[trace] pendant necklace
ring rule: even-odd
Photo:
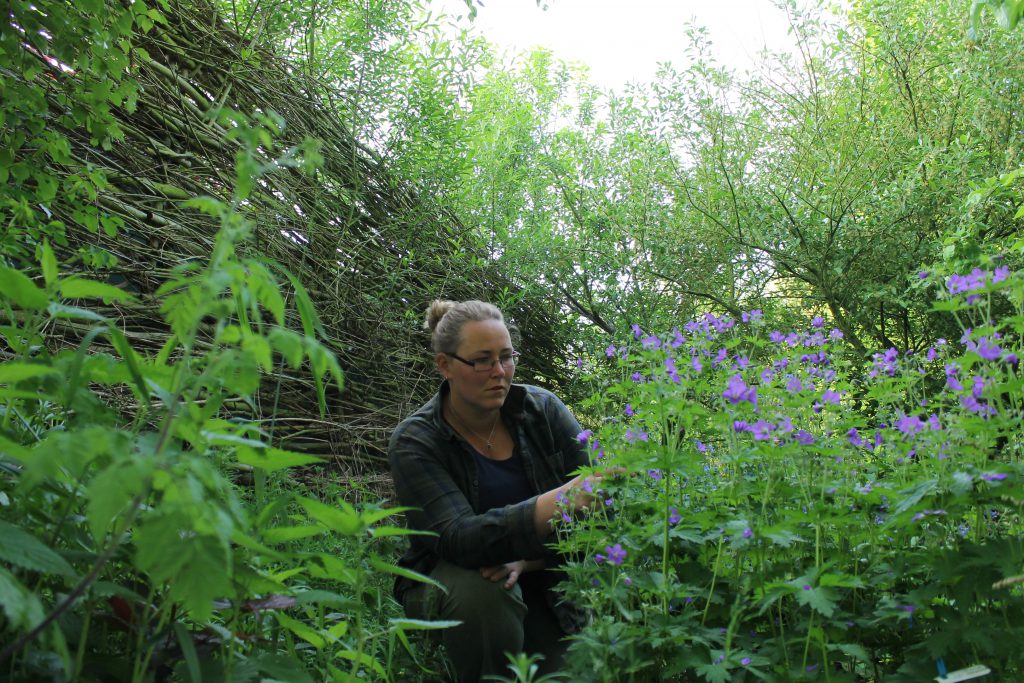
[[[492,441],[500,415],[500,410],[496,415],[489,434],[487,438],[483,438],[478,432],[470,428],[466,424],[457,413],[454,408],[453,403],[449,397],[449,408],[453,416],[461,427],[479,439],[485,442],[488,451],[493,451],[493,443]]]

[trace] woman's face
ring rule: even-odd
[[[486,372],[477,372],[474,367],[444,353],[438,353],[435,359],[441,374],[448,378],[452,396],[458,409],[475,409],[482,412],[498,409],[502,406],[509,390],[514,373],[514,366],[509,367],[498,361]],[[461,342],[455,354],[467,361],[492,360],[508,356],[514,351],[507,327],[502,322],[494,320],[468,322],[462,326]]]

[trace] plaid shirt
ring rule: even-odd
[[[522,457],[527,479],[535,496],[516,504],[488,510],[479,509],[477,467],[466,443],[442,418],[442,401],[450,389],[445,381],[434,397],[396,427],[389,441],[389,460],[399,504],[413,508],[406,513],[408,525],[414,529],[434,532],[436,536],[410,536],[410,548],[398,564],[420,573],[429,575],[440,557],[465,568],[491,566],[522,559],[546,559],[549,567],[558,564],[558,555],[544,545],[549,539],[538,536],[534,524],[536,496],[566,483],[576,469],[588,463],[587,451],[577,438],[581,429],[577,420],[553,393],[535,386],[513,384],[501,409],[503,418]],[[575,632],[581,624],[581,613],[573,606],[560,602],[548,589],[548,599],[566,632]],[[395,588],[398,599],[416,582],[400,577]]]

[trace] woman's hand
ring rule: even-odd
[[[504,587],[507,591],[515,585],[522,574],[526,572],[543,568],[544,564],[544,560],[525,561],[527,560],[519,560],[501,565],[480,568],[480,573],[484,578],[494,582],[505,580]]]

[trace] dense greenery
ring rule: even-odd
[[[466,22],[428,15],[429,2],[182,2],[8,3],[0,47],[0,680],[435,680],[447,665],[415,632],[446,627],[404,619],[388,592],[404,530],[386,487],[351,486],[353,468],[369,479],[384,436],[364,437],[332,461],[286,448],[281,406],[299,404],[304,420],[340,429],[420,400],[433,383],[413,344],[417,313],[434,295],[479,296],[510,310],[525,332],[523,377],[557,388],[591,429],[582,436],[597,454],[634,475],[605,479],[606,507],[564,525],[558,541],[571,557],[569,591],[595,615],[570,652],[571,678],[609,680],[917,680],[980,663],[1006,681],[1022,675],[1021,380],[1024,142],[1019,0],[859,0],[841,14],[788,3],[798,55],[764,55],[756,73],[736,75],[712,61],[706,31],[689,29],[686,66],[665,65],[653,82],[604,93],[543,49],[503,62]],[[231,89],[281,57],[295,85],[274,110],[232,108]],[[243,46],[232,63],[214,63],[167,28],[189,7],[208,18],[204,42]],[[295,137],[319,105],[349,137],[339,144]],[[127,272],[134,256],[176,231],[182,236],[144,273]],[[117,162],[150,157],[158,173],[140,180]],[[161,103],[146,76],[155,72],[181,90]],[[144,330],[129,323],[142,310],[155,322]],[[531,678],[529,661],[519,660],[517,678]]]

